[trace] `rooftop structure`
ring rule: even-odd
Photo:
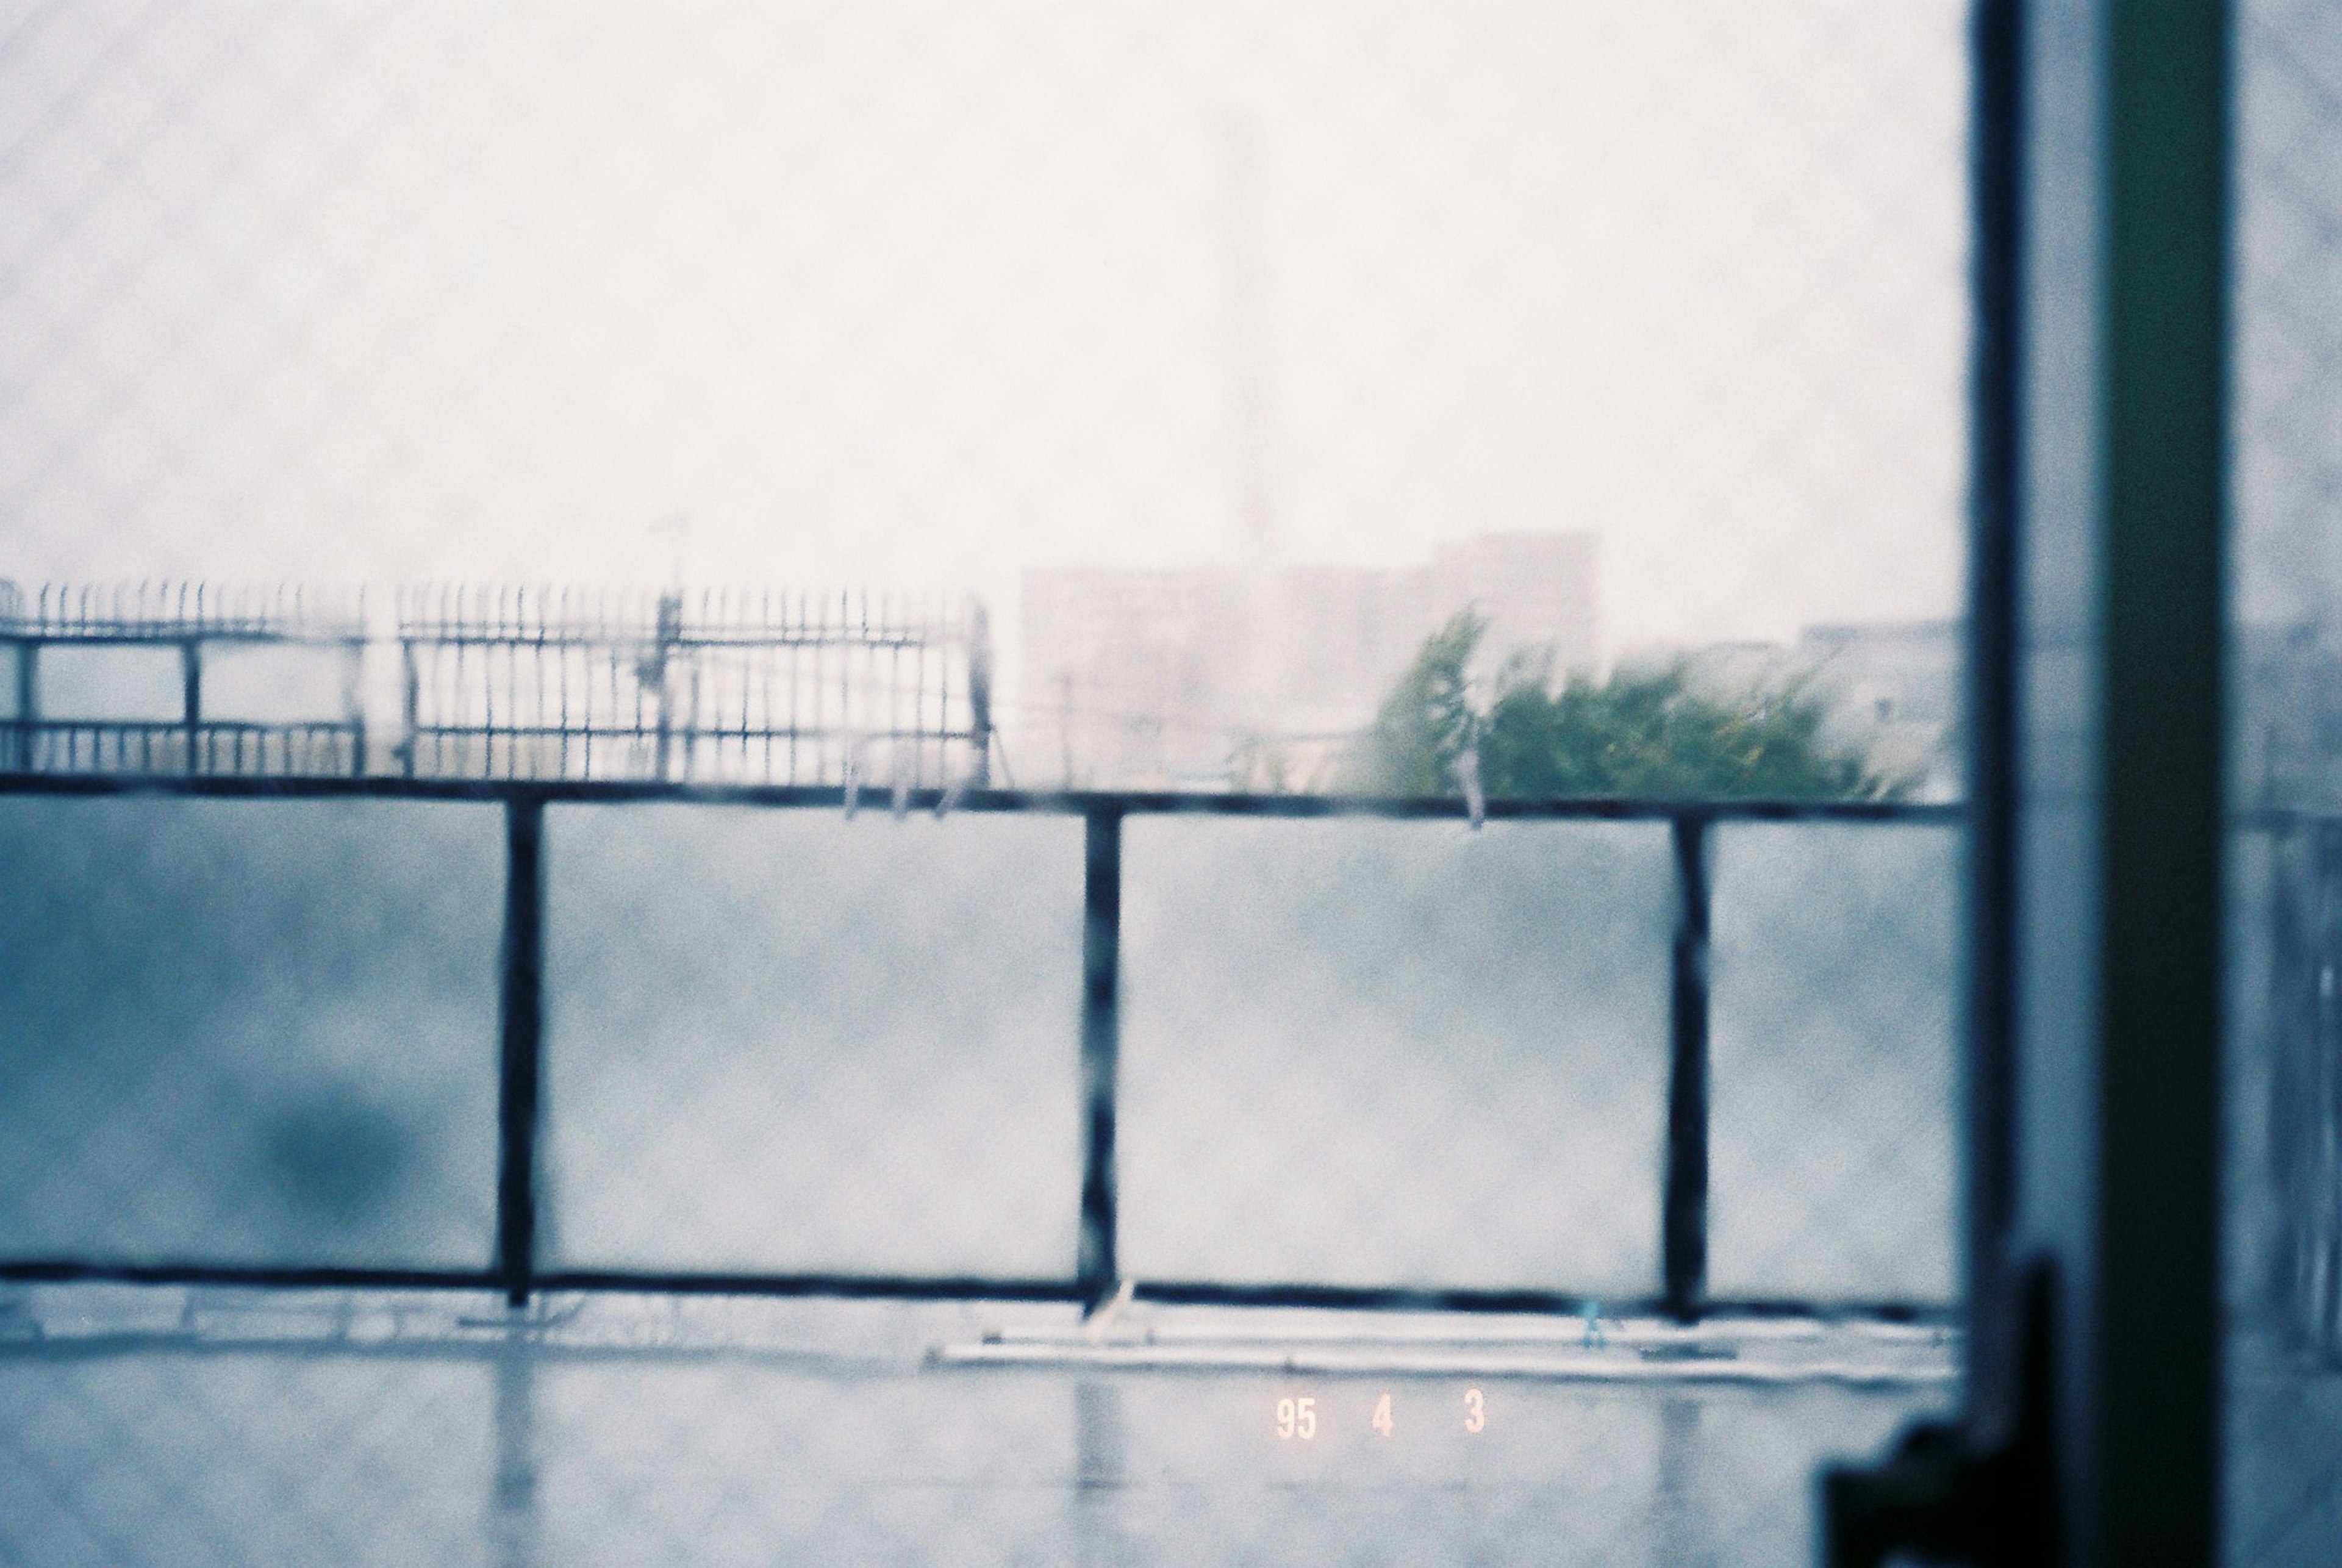
[[[1595,540],[1587,534],[1485,535],[1441,548],[1426,564],[1393,570],[1303,564],[1254,575],[1233,566],[1150,570],[1084,567],[1030,570],[1024,575],[1017,735],[1038,776],[1080,784],[1220,784],[1229,782],[1249,750],[1264,744],[1317,750],[1322,763],[1372,721],[1377,707],[1427,637],[1456,614],[1470,608],[1487,623],[1479,660],[1490,674],[1516,654],[1548,660],[1556,670],[1591,667],[1596,655]]]

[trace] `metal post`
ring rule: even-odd
[[[193,774],[200,771],[199,738],[202,721],[201,686],[201,643],[195,639],[189,639],[180,644],[183,683],[183,716],[186,750],[185,771]]]
[[[1970,191],[1973,318],[1969,355],[1968,774],[1966,1169],[1967,1418],[1973,1433],[1999,1441],[2017,1418],[2017,1283],[2009,1276],[2007,1253],[2016,1204],[2016,906],[2017,893],[2017,607],[2020,580],[2017,530],[2022,473],[2022,265],[2024,222],[2024,20],[2019,0],[1979,0],[1972,15]]]
[[[2216,0],[2106,6],[2102,53],[2107,142],[2098,425],[2097,606],[2101,634],[2098,852],[2097,1167],[2086,1190],[2096,1209],[2095,1276],[2081,1293],[2096,1358],[2087,1383],[2095,1466],[2081,1473],[2087,1562],[2213,1562],[2219,1554],[2221,1391],[2221,1065],[2227,469],[2229,6]],[[2088,1148],[2087,1123],[2069,1134]]]
[[[976,788],[990,786],[990,759],[993,743],[992,691],[992,655],[986,611],[980,603],[972,606],[968,672],[968,686],[973,760],[970,781]],[[941,727],[948,729],[947,715]]]
[[[14,765],[18,771],[30,772],[34,766],[34,738],[39,717],[37,670],[38,640],[28,637],[15,642],[15,718],[16,753]]]
[[[1704,814],[1686,811],[1670,822],[1678,889],[1678,918],[1672,950],[1672,1042],[1667,1112],[1667,1141],[1662,1243],[1664,1299],[1667,1314],[1684,1323],[1698,1317],[1706,1267],[1709,1108],[1708,1073],[1709,844],[1713,823]]]
[[[365,694],[365,642],[354,639],[345,644],[344,677],[345,684],[345,713],[352,730],[351,776],[363,777],[368,771],[368,729],[366,720]]]
[[[410,639],[401,639],[403,675],[403,735],[399,744],[405,775],[413,778],[417,770],[419,709],[419,674],[415,643]]]
[[[663,782],[669,777],[673,724],[671,706],[669,664],[680,634],[682,621],[682,600],[679,593],[661,595],[656,609],[656,646],[649,668],[655,671],[657,683],[656,705],[656,777]]]
[[[496,1268],[513,1307],[525,1304],[533,1284],[536,1221],[534,1179],[542,1042],[543,872],[543,800],[534,796],[516,796],[507,803],[507,874],[505,916],[502,950],[499,1180],[497,1216]]]
[[[1086,817],[1081,1054],[1085,1114],[1085,1157],[1076,1283],[1086,1307],[1094,1309],[1112,1294],[1117,1284],[1115,1150],[1118,1050],[1118,966],[1122,814],[1117,807],[1100,807]]]

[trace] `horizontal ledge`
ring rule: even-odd
[[[385,641],[418,650],[459,646],[547,650],[605,650],[616,654],[633,653],[646,645],[676,652],[789,649],[877,652],[950,652],[965,647],[966,637],[946,627],[933,631],[868,631],[854,626],[811,626],[785,629],[712,628],[664,635],[652,622],[544,628],[470,626],[430,624],[402,625]]]
[[[275,721],[200,718],[191,723],[183,718],[130,719],[46,717],[27,721],[18,719],[0,720],[0,728],[36,735],[177,735],[193,730],[202,734],[256,734],[285,736],[353,735],[365,730],[365,724],[351,719]],[[115,776],[106,774],[80,775],[37,773],[28,776]]]
[[[1076,1301],[1082,1293],[1072,1280],[635,1270],[564,1270],[532,1274],[530,1292],[624,1293],[955,1300],[973,1299]],[[62,1260],[0,1260],[0,1280],[25,1283],[107,1283],[138,1284],[248,1286],[261,1288],[382,1288],[506,1292],[511,1280],[500,1271],[321,1265],[245,1265],[175,1262],[134,1263]]]
[[[418,724],[394,732],[401,747],[408,742],[560,742],[581,748],[590,742],[651,744],[664,740],[669,746],[713,748],[749,742],[816,742],[866,750],[883,744],[913,745],[972,744],[980,737],[972,730],[866,730],[851,733],[832,727],[673,728],[662,733],[653,722],[629,724],[607,724],[480,725]]]
[[[1134,1299],[1165,1304],[1282,1307],[1423,1313],[1506,1313],[1579,1317],[1591,1306],[1606,1319],[1666,1316],[1669,1309],[1664,1296],[1615,1297],[1520,1288],[1462,1288],[1333,1285],[1296,1282],[1230,1283],[1198,1281],[1149,1281],[1136,1283]],[[1951,1304],[1877,1301],[1796,1300],[1782,1298],[1711,1298],[1698,1302],[1699,1315],[1752,1318],[1808,1317],[1901,1323],[1947,1324],[1957,1322],[1957,1309]]]
[[[236,643],[360,650],[375,640],[363,631],[324,625],[298,628],[255,624],[176,624],[150,626],[117,623],[92,623],[86,627],[53,625],[32,629],[20,624],[0,629],[0,644],[25,646],[103,645],[171,648],[195,643],[214,644]]]
[[[1079,1280],[833,1273],[569,1269],[540,1272],[530,1278],[532,1293],[622,1293],[906,1299],[1080,1302],[1087,1295]],[[1178,1281],[1135,1283],[1135,1299],[1166,1304],[1320,1308],[1353,1310],[1578,1315],[1593,1304],[1607,1318],[1660,1313],[1660,1298],[1600,1298],[1581,1293],[1533,1291]],[[510,1282],[498,1271],[312,1265],[243,1265],[175,1262],[139,1263],[0,1259],[0,1281],[313,1288],[444,1289],[503,1293]],[[1720,1299],[1701,1303],[1702,1313],[1756,1318],[1790,1316],[1900,1323],[1951,1323],[1957,1314],[1951,1306],[1905,1303]]]
[[[622,780],[411,778],[402,776],[63,774],[0,771],[0,794],[101,795],[161,794],[217,798],[370,798],[596,804],[661,802],[843,811],[848,792],[842,786],[706,784]],[[1217,792],[970,790],[957,794],[930,786],[905,792],[909,810],[1041,814],[1212,815],[1294,819],[1331,817],[1465,820],[1472,814],[1463,798],[1240,794]],[[1967,814],[1959,803],[1780,799],[1676,799],[1617,796],[1576,796],[1543,799],[1489,799],[1483,809],[1488,821],[1678,820],[1732,822],[1879,822],[1957,825]],[[857,807],[876,814],[891,808],[893,790],[879,782],[855,790]]]
[[[1821,1383],[1861,1388],[1956,1383],[1961,1374],[1957,1365],[1853,1361],[1762,1361],[1716,1357],[1649,1358],[1593,1352],[1534,1353],[1478,1351],[1439,1353],[1377,1347],[1284,1346],[1056,1345],[986,1343],[943,1345],[930,1354],[930,1364],[946,1366],[1068,1366],[1131,1371],[1179,1372],[1251,1371],[1294,1375],[1422,1377],[1594,1382],[1612,1383],[1693,1383],[1775,1386]]]
[[[288,1289],[355,1287],[366,1288],[501,1290],[502,1275],[487,1271],[321,1265],[243,1265],[173,1262],[148,1264],[46,1259],[0,1260],[0,1281],[36,1283],[100,1283],[165,1285],[245,1285]]]

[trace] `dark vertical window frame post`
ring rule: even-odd
[[[1968,548],[1967,679],[1967,965],[1965,978],[1965,1297],[1967,1331],[1965,1406],[1970,1431],[2003,1438],[2017,1417],[2017,1313],[2007,1252],[2018,1184],[2015,1114],[2016,904],[2017,885],[2017,616],[2023,439],[2019,399],[2023,350],[2024,10],[2022,0],[1977,0],[1971,19],[1969,184],[1971,322],[1968,392]]]
[[[1663,1299],[1667,1315],[1686,1323],[1699,1317],[1706,1291],[1709,1169],[1709,986],[1712,818],[1698,811],[1678,811],[1669,820],[1677,891],[1677,918],[1671,954],[1671,1041],[1662,1223]]]
[[[402,677],[403,734],[398,746],[404,775],[410,778],[416,776],[419,718],[419,672],[415,644],[413,639],[402,637],[401,641]]]
[[[2107,4],[2104,15],[2107,231],[2103,236],[2101,605],[2104,643],[2099,837],[2103,866],[2100,974],[2098,1273],[2087,1332],[2098,1346],[2090,1415],[2097,1461],[2083,1503],[2096,1561],[2213,1562],[2218,1552],[2220,1103],[2227,388],[2228,6],[2220,0],[2168,0],[2160,4]]]
[[[543,1029],[544,799],[535,794],[515,794],[505,804],[507,835],[506,897],[501,958],[500,1022],[499,1157],[495,1271],[512,1307],[525,1305],[534,1285],[536,1230],[535,1142],[538,1122]]]
[[[1116,1151],[1119,1037],[1119,938],[1123,811],[1119,805],[1100,805],[1086,816],[1081,1053],[1084,1160],[1076,1282],[1086,1308],[1094,1309],[1114,1293],[1118,1282]]]

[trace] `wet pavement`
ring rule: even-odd
[[[355,1563],[545,1564],[1384,1563],[1789,1563],[1810,1561],[1812,1473],[1826,1458],[1874,1452],[1907,1421],[1951,1400],[1957,1344],[1932,1328],[1717,1322],[1688,1334],[1659,1323],[1128,1307],[1101,1329],[1060,1305],[556,1297],[520,1315],[471,1294],[80,1286],[16,1290],[0,1311],[0,1563]]]

